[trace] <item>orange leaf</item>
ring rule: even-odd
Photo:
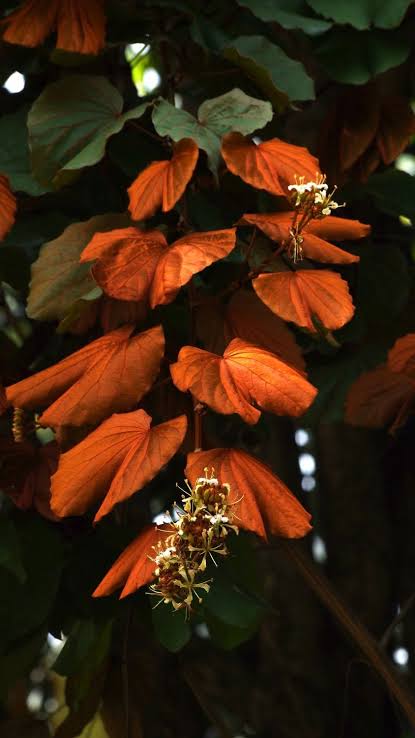
[[[6,29],[3,35],[3,40],[13,44],[17,44],[29,47],[34,47],[40,45],[53,30],[56,24],[59,0],[26,0],[20,7],[6,17],[2,22]]]
[[[400,372],[410,378],[415,380],[415,334],[408,334],[398,339],[388,354],[388,367],[393,372]]]
[[[92,268],[94,278],[106,293],[115,298],[140,301],[148,298],[152,308],[160,304],[167,304],[173,300],[181,287],[189,282],[192,276],[218,260],[228,255],[235,246],[235,229],[229,229],[189,234],[168,246],[163,234],[158,231],[143,232],[135,228],[127,228],[105,233],[96,233],[81,255],[81,262],[98,260]]]
[[[8,439],[2,439],[0,447],[0,455],[2,460],[0,476],[0,485],[2,489],[19,509],[26,510],[34,508],[44,517],[56,521],[56,516],[52,513],[50,505],[50,478],[57,468],[59,453],[58,445],[54,440],[40,447],[32,445],[29,441],[14,442]]]
[[[288,185],[294,183],[296,176],[304,176],[306,180],[314,180],[320,172],[318,160],[308,152],[306,148],[289,144],[279,139],[272,139],[256,145],[249,139],[239,133],[233,132],[228,134],[223,138],[221,152],[228,169],[234,174],[240,177],[249,184],[257,188],[262,189],[276,195],[286,195]]]
[[[303,238],[301,246],[305,257],[317,261],[328,263],[350,263],[359,261],[359,256],[352,254],[337,247],[324,239],[343,240],[354,240],[366,237],[370,231],[370,226],[355,220],[344,219],[333,216],[326,216],[325,218],[312,220],[300,231]],[[290,230],[293,218],[293,211],[272,214],[245,214],[239,223],[247,223],[257,226],[271,239],[281,244],[288,244],[290,240]]]
[[[2,37],[6,42],[31,47],[39,46],[53,31],[57,29],[57,48],[76,53],[97,54],[104,45],[105,27],[105,20],[103,0],[43,0],[27,0],[18,9],[7,16],[3,23],[7,27]]]
[[[158,262],[154,277],[150,295],[150,301],[151,307],[161,304],[166,304],[174,299],[180,287],[188,283],[193,275],[226,256],[234,249],[236,238],[235,228],[231,229],[194,233],[183,237],[171,245],[168,252]]]
[[[40,424],[47,426],[72,425],[77,426],[99,422],[115,410],[125,410],[137,403],[148,390],[157,374],[164,349],[164,338],[161,325],[132,337],[133,326],[123,326],[86,346],[55,365],[15,384],[6,389],[8,403],[20,408],[33,409],[50,405],[40,418]]]
[[[131,496],[149,482],[177,451],[183,441],[187,426],[187,420],[183,415],[150,429],[151,417],[142,409],[127,413],[113,415],[82,441],[61,456],[58,468],[52,479],[52,508],[58,516],[79,515],[101,500],[103,501],[95,517],[96,522],[110,512],[115,505]]]
[[[140,533],[121,554],[93,593],[92,597],[98,597],[110,595],[117,589],[125,585],[128,592],[123,590],[122,596],[126,595],[151,581],[154,577],[155,563],[149,559],[153,552],[153,546],[157,546],[158,542],[163,539],[169,530],[167,525],[159,528],[155,526],[149,526]]]
[[[181,349],[177,363],[170,367],[174,383],[182,391],[190,390],[199,401],[205,403],[217,412],[224,414],[238,413],[247,423],[254,424],[258,421],[261,414],[257,407],[281,415],[299,416],[307,409],[314,399],[317,390],[299,372],[270,352],[239,339],[233,339],[222,357],[195,347],[187,346]]]
[[[175,145],[171,161],[157,161],[152,163],[138,175],[128,190],[130,200],[129,209],[133,220],[144,220],[150,217],[162,206],[163,213],[171,210],[183,194],[195,168],[198,158],[199,150],[195,142],[189,138],[184,138]]]
[[[187,463],[186,474],[193,485],[197,478],[205,475],[204,468],[214,468],[217,477],[221,482],[230,484],[230,501],[234,506],[235,521],[238,526],[254,532],[266,539],[268,532],[281,536],[291,538],[304,537],[311,529],[310,516],[282,481],[261,461],[241,450],[217,448],[213,450],[189,453]]]
[[[57,48],[72,52],[88,54],[98,54],[105,44],[105,23],[104,0],[60,0],[57,24]]]
[[[0,240],[2,240],[8,233],[14,223],[17,206],[15,195],[12,192],[7,177],[4,175],[0,175],[0,210],[1,214],[0,219]]]
[[[296,342],[293,335],[283,321],[264,305],[254,292],[249,292],[245,290],[239,290],[233,296],[227,306],[225,318],[225,337],[228,342],[236,337],[255,345],[259,346],[276,355],[303,373],[305,369],[305,363],[300,348]]]
[[[285,320],[292,322],[312,332],[317,332],[313,319],[314,315],[327,329],[338,329],[350,320],[354,312],[354,307],[346,281],[341,278],[339,274],[330,271],[308,270],[299,270],[294,272],[281,272],[261,275],[253,280],[253,286],[257,294],[270,309]]]
[[[133,227],[112,230],[105,233],[96,233],[83,251],[80,258],[81,263],[97,260],[91,270],[95,280],[108,295],[116,299],[140,301],[146,299],[150,290],[158,261],[168,248],[167,242],[163,234],[156,230],[145,232]]]
[[[369,428],[381,428],[387,426],[392,426],[392,430],[396,429],[404,423],[415,402],[415,383],[402,374],[395,373],[386,367],[382,366],[361,375],[351,387],[346,402],[345,420],[352,425],[361,426]]]

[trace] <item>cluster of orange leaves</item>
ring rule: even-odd
[[[40,413],[38,423],[54,429],[59,440],[67,427],[96,427],[91,433],[60,455],[51,480],[51,514],[59,517],[82,514],[99,504],[95,522],[148,483],[182,446],[188,425],[184,414],[152,427],[150,416],[137,406],[155,382],[164,356],[165,340],[161,324],[137,334],[129,323],[104,335],[56,364],[8,387],[0,399],[3,405]],[[306,377],[301,352],[283,321],[290,321],[311,332],[316,332],[316,318],[327,330],[341,327],[352,317],[354,307],[345,281],[335,272],[311,268],[308,260],[299,268],[285,260],[278,272],[252,274],[253,293],[239,289],[228,303],[216,349],[211,351],[188,345],[181,348],[176,362],[170,365],[171,380],[181,392],[190,392],[196,402],[223,414],[238,414],[247,423],[256,424],[262,411],[297,417],[307,410],[317,393]],[[142,223],[158,210],[169,211],[180,200],[194,173],[200,151],[192,139],[183,139],[174,147],[171,159],[150,164],[129,187],[131,217],[141,225],[95,234],[82,253],[80,261],[91,263],[92,275],[107,297],[152,308],[170,303],[195,274],[230,254],[236,243],[236,228],[198,233],[188,232],[170,245],[160,230],[146,230]],[[309,515],[280,480],[260,460],[233,448],[189,453],[186,474],[192,483],[208,467],[213,467],[219,479],[230,484],[238,525],[266,538],[268,532],[293,538],[305,535],[310,528]],[[299,175],[312,180],[319,171],[318,162],[306,149],[275,139],[257,145],[237,132],[223,137],[222,154],[228,170],[253,186],[287,198],[288,186]],[[358,257],[335,246],[329,241],[363,238],[370,228],[356,221],[329,216],[308,224],[304,231],[303,255],[312,261],[347,264],[358,261]],[[94,594],[105,595],[122,585],[124,596],[151,579],[154,566],[146,556],[163,532],[154,526],[139,535],[112,568]],[[253,226],[264,232],[280,251],[287,244],[293,210],[273,214],[244,214],[237,225]],[[17,16],[31,3],[27,3],[9,19],[8,33],[17,23]],[[43,2],[50,9],[66,3]],[[53,15],[60,37],[59,15]]]

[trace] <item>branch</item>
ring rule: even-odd
[[[343,629],[352,639],[366,657],[385,684],[392,695],[405,713],[412,727],[415,727],[415,700],[414,696],[391,664],[379,645],[365,627],[347,607],[333,589],[329,581],[292,541],[281,539],[277,545],[293,562],[304,579],[319,599],[328,609]]]

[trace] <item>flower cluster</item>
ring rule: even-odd
[[[321,219],[330,215],[332,210],[344,207],[345,203],[340,204],[332,199],[337,188],[335,187],[328,193],[328,186],[325,180],[325,175],[316,175],[316,181],[304,182],[304,177],[296,178],[296,183],[288,186],[288,189],[291,194],[291,203],[295,211],[293,217],[293,222],[290,231],[290,240],[289,253],[295,262],[302,258],[302,246],[303,238],[301,234],[302,229],[313,219]]]
[[[194,598],[200,603],[203,599],[200,591],[208,592],[212,581],[203,579],[208,557],[216,564],[215,555],[226,556],[228,552],[226,540],[230,531],[238,532],[238,528],[234,523],[229,498],[230,486],[219,482],[214,476],[214,469],[208,477],[208,470],[205,469],[205,476],[197,479],[194,487],[188,486],[188,490],[182,494],[182,507],[176,505],[177,519],[171,521],[174,531],[154,548],[154,555],[150,557],[156,566],[154,573],[155,581],[150,587],[150,592],[160,598],[159,603],[171,603],[174,609],[182,609],[191,610]]]

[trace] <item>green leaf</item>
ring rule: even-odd
[[[0,171],[8,176],[12,189],[16,191],[21,191],[33,196],[39,196],[49,189],[40,185],[34,178],[31,171],[30,156],[28,141],[27,116],[29,108],[25,107],[12,114],[1,116],[0,121],[0,140],[2,144],[0,148]]]
[[[0,566],[8,570],[22,583],[26,580],[26,574],[22,559],[22,554],[16,528],[14,522],[4,514],[0,516]]]
[[[398,216],[403,215],[415,221],[415,178],[407,173],[392,168],[384,172],[372,175],[364,186],[358,193],[358,195],[367,193],[372,196],[378,209],[388,214]]]
[[[38,516],[27,513],[16,515],[16,529],[21,550],[23,566],[27,575],[24,583],[18,581],[15,575],[5,570],[0,570],[0,585],[2,593],[0,600],[0,652],[6,649],[9,643],[45,625],[55,600],[63,563],[62,545],[59,533],[51,524]]]
[[[252,637],[255,633],[258,625],[258,621],[253,621],[250,626],[245,628],[239,627],[233,624],[231,625],[209,614],[207,618],[207,623],[211,639],[215,645],[225,650],[231,650],[235,648]]]
[[[266,22],[274,22],[279,23],[282,27],[290,30],[295,29],[301,30],[310,35],[316,35],[329,29],[333,24],[329,22],[310,15],[310,9],[303,0],[237,0],[239,5],[250,9],[255,16]]]
[[[193,115],[181,109],[176,108],[171,104],[164,100],[160,100],[153,111],[152,118],[154,126],[158,134],[162,136],[170,136],[174,141],[178,141],[183,138],[187,137],[191,138],[197,143],[198,147],[202,149],[207,153],[209,165],[212,171],[216,173],[219,164],[220,140],[215,133],[207,127],[201,125]]]
[[[273,115],[271,103],[250,97],[237,87],[232,90],[220,96],[203,102],[200,106],[198,112],[198,118],[201,125],[206,126],[220,137],[231,131],[237,131],[245,135],[262,128],[272,119]]]
[[[213,578],[213,582],[209,591],[203,601],[207,613],[229,625],[242,629],[251,629],[257,626],[266,607],[261,598],[261,579],[258,569],[254,550],[249,536],[242,534],[230,537],[228,542],[230,554],[227,558],[219,562],[219,566],[209,572]]]
[[[48,320],[63,319],[68,313],[75,302],[89,293],[96,285],[90,273],[90,264],[79,264],[79,258],[81,253],[96,232],[104,232],[127,226],[129,222],[127,215],[110,213],[105,215],[95,216],[87,221],[73,224],[67,227],[59,237],[47,243],[42,247],[38,259],[32,266],[32,276],[27,306],[27,314],[32,318],[38,320]]]
[[[155,635],[161,644],[168,650],[175,653],[181,650],[191,638],[191,631],[189,623],[185,620],[185,615],[183,611],[175,611],[171,606],[163,603],[152,610],[152,618]]]
[[[47,86],[33,105],[28,116],[28,127],[33,171],[39,182],[48,186],[52,185],[57,188],[73,180],[76,171],[96,163],[103,158],[107,141],[109,137],[119,132],[128,120],[142,116],[150,103],[145,103],[121,115],[123,100],[118,90],[103,77],[95,76],[76,75],[66,77]]]
[[[219,53],[229,41],[229,37],[222,28],[214,23],[208,18],[196,13],[189,28],[193,40],[203,48],[214,53]]]
[[[75,673],[78,670],[97,639],[98,628],[96,623],[91,619],[78,619],[75,623],[70,632],[63,648],[53,665],[54,671],[63,676],[68,676]]]
[[[170,136],[175,142],[185,137],[190,137],[207,153],[209,165],[212,171],[216,173],[220,156],[221,137],[232,130],[247,134],[264,127],[272,118],[273,113],[270,103],[250,97],[237,87],[229,92],[216,98],[204,101],[199,108],[197,119],[189,113],[181,109],[176,108],[165,100],[160,100],[153,112],[153,123],[156,130],[161,136]]]
[[[53,670],[62,676],[75,677],[72,684],[77,686],[72,692],[72,707],[77,710],[79,704],[86,696],[94,676],[100,669],[108,653],[112,635],[113,620],[109,620],[98,623],[89,618],[76,621],[61,652],[53,665]]]
[[[303,65],[286,55],[282,49],[264,37],[255,35],[256,36],[241,36],[233,40],[231,45],[224,52],[225,56],[243,69],[246,73],[270,99],[275,107],[279,109],[286,106],[288,99],[295,100],[309,100],[315,97],[313,80],[307,74]]]
[[[407,58],[411,49],[411,40],[399,32],[389,32],[377,30],[365,31],[356,31],[352,29],[336,28],[329,32],[317,51],[318,58],[331,78],[343,83],[358,85],[364,84],[374,77],[403,63]]]
[[[333,20],[339,24],[349,24],[360,30],[368,29],[371,25],[380,28],[392,28],[399,25],[408,8],[412,0],[393,0],[389,3],[384,0],[338,0],[334,3],[333,0],[307,0],[308,5],[325,17]]]

